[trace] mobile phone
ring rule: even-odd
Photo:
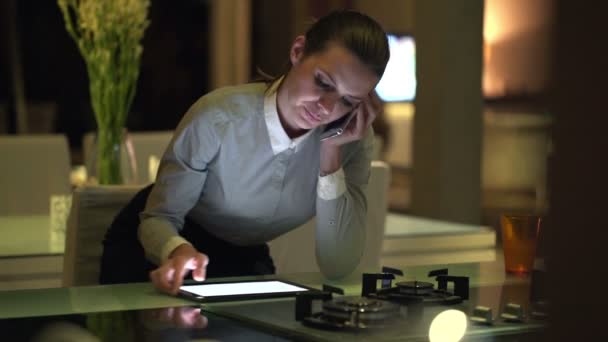
[[[350,112],[338,119],[328,124],[322,133],[320,137],[321,141],[338,136],[344,133],[345,129],[356,114],[355,108]]]
[[[216,282],[192,282],[186,283],[180,287],[179,295],[191,299],[201,302],[211,302],[254,299],[259,299],[294,296],[298,293],[309,291],[318,291],[318,290],[298,284],[278,279],[272,279],[270,280],[240,281]]]

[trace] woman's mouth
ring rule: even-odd
[[[317,114],[311,112],[305,107],[303,107],[306,119],[311,123],[314,124],[319,124],[322,120],[322,118]]]

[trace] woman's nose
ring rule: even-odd
[[[324,111],[324,114],[328,115],[333,112],[333,110],[337,101],[337,99],[333,96],[329,95],[325,95],[325,96],[320,97],[318,103],[319,107]]]

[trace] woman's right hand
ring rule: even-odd
[[[185,276],[191,270],[193,279],[197,281],[204,281],[206,274],[206,267],[209,261],[207,255],[200,253],[191,244],[183,244],[175,248],[166,261],[158,268],[150,273],[150,278],[155,287],[161,291],[173,295],[177,294]]]

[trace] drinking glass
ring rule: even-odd
[[[527,214],[502,214],[501,218],[502,238],[505,266],[506,271],[512,273],[528,273],[532,271],[542,219],[541,215]]]

